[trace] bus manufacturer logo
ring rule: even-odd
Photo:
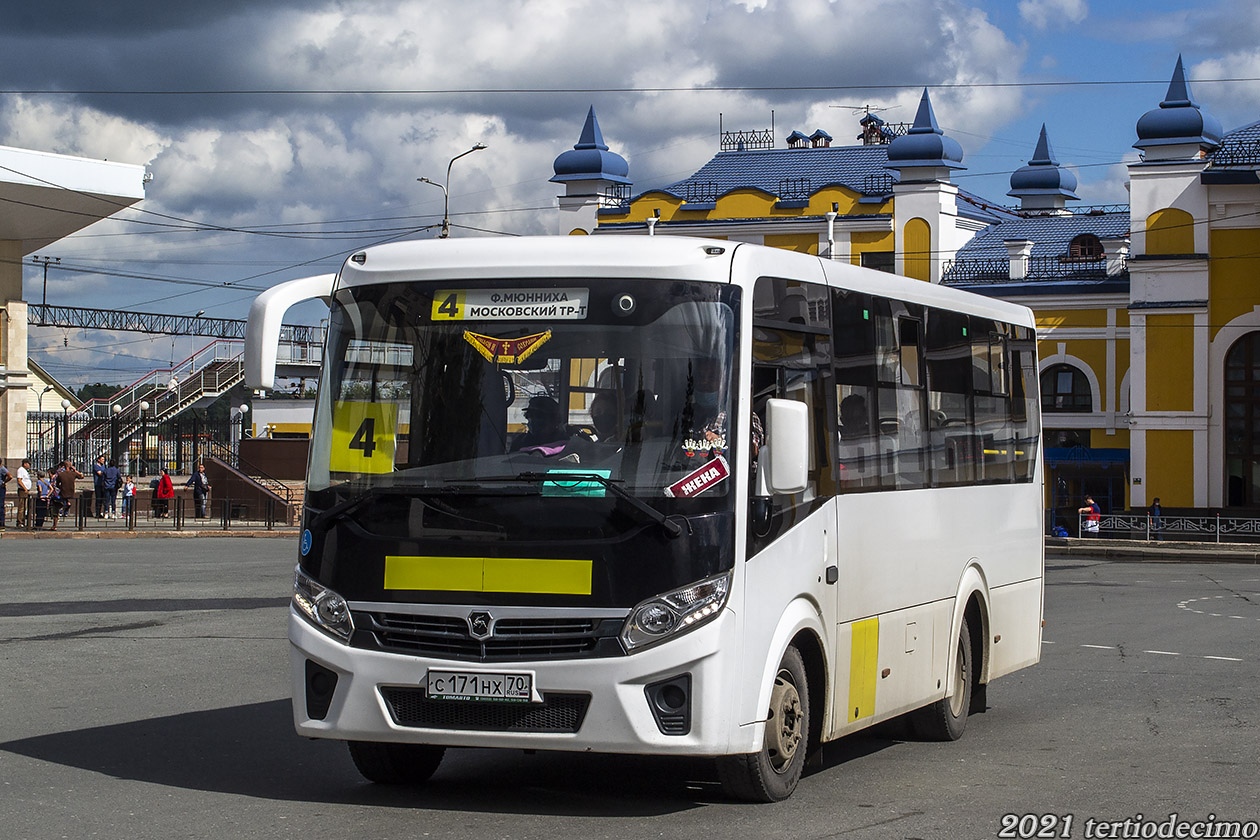
[[[492,636],[493,617],[487,612],[478,611],[470,613],[467,619],[470,634],[475,640],[482,641]]]

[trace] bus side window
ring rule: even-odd
[[[825,322],[830,292],[826,287],[779,278],[763,277],[756,282],[754,297],[756,304],[754,323],[752,409],[760,412],[770,397],[800,401],[808,407],[811,445],[807,487],[802,493],[754,499],[754,515],[750,517],[750,552],[756,552],[797,523],[835,492],[832,463],[835,432],[835,407],[830,404],[833,392],[829,323]]]
[[[876,313],[871,295],[834,288],[831,299],[834,373],[838,439],[837,459],[839,490],[845,492],[875,489],[880,485],[881,455],[876,392],[877,368]]]

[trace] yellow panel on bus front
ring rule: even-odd
[[[329,462],[330,470],[336,472],[369,473],[390,473],[394,469],[398,407],[395,403],[382,403],[358,401],[335,401],[333,411],[333,422]]]
[[[386,556],[384,588],[388,590],[458,591],[536,594],[590,595],[592,590],[592,562],[587,560],[568,560],[537,558],[492,558],[425,556]]]
[[[848,721],[853,722],[862,718],[870,717],[874,714],[878,663],[879,622],[877,617],[853,623],[852,628],[849,685]]]

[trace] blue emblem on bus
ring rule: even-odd
[[[303,531],[301,538],[300,549],[302,556],[308,555],[312,547],[313,541],[311,530],[307,529]]]

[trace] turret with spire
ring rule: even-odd
[[[894,240],[896,272],[906,276],[935,283],[941,280],[942,267],[970,237],[970,233],[959,229],[957,203],[958,187],[950,182],[952,170],[965,169],[962,163],[963,153],[960,145],[944,133],[937,123],[926,87],[923,92],[914,122],[907,134],[895,138],[888,147],[887,168],[898,170],[900,177],[894,188]]]
[[[1071,171],[1060,167],[1049,142],[1046,127],[1043,123],[1033,156],[1026,165],[1013,173],[1010,180],[1011,188],[1007,195],[1020,199],[1022,210],[1040,210],[1063,211],[1068,200],[1080,200],[1074,191],[1077,185],[1077,179]]]
[[[554,162],[554,176],[550,181],[564,184],[567,192],[559,198],[559,231],[562,235],[572,233],[589,233],[595,229],[598,209],[610,191],[622,186],[627,187],[632,183],[628,176],[628,164],[625,158],[611,151],[604,141],[594,110],[591,105],[578,142],[572,149],[559,155]]]
[[[1182,59],[1179,55],[1165,99],[1156,108],[1145,113],[1137,123],[1138,140],[1133,145],[1144,152],[1144,161],[1150,163],[1201,158],[1221,145],[1222,130],[1219,120],[1204,110],[1192,99],[1185,76]]]

